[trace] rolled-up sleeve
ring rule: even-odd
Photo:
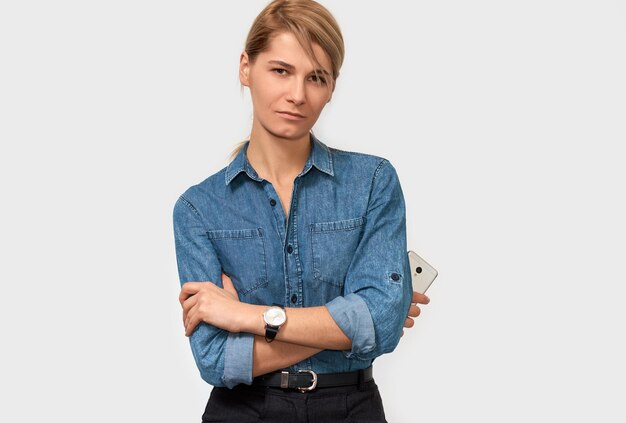
[[[189,339],[192,353],[203,380],[214,386],[224,386],[231,388],[240,383],[251,384],[252,380],[253,343],[255,335],[248,333],[231,333],[211,325],[201,322]],[[185,282],[196,281],[211,281],[222,288],[221,278],[222,270],[215,251],[207,235],[205,226],[197,209],[182,195],[176,202],[173,212],[174,233],[177,263],[181,287]]]
[[[404,322],[410,306],[412,291],[410,268],[407,253],[405,202],[398,176],[394,168],[389,161],[383,159],[374,173],[371,192],[362,236],[348,270],[344,285],[343,296],[338,297],[325,304],[337,324],[352,342],[352,349],[343,351],[347,358],[369,360],[393,351],[399,342]]]

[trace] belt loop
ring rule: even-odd
[[[362,369],[361,368],[358,372],[358,387],[359,391],[364,391],[365,389],[364,375],[365,371]]]

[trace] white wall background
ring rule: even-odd
[[[410,246],[437,267],[441,274],[429,292],[432,300],[393,354],[377,358],[375,373],[390,422],[483,422],[624,421],[624,321],[625,249],[626,5],[618,1],[354,1],[325,0],[343,28],[348,53],[335,95],[314,130],[330,146],[382,155],[390,159],[399,171],[407,203]],[[198,422],[211,388],[199,378],[181,322],[171,217],[174,201],[183,190],[225,166],[231,148],[248,134],[252,118],[248,92],[240,96],[237,74],[238,60],[250,23],[267,1],[7,1],[0,4],[1,278],[0,321],[3,344],[0,363],[1,421],[118,422]]]

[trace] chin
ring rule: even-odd
[[[296,128],[283,125],[278,125],[273,128],[268,128],[268,132],[273,135],[280,138],[291,139],[299,139],[305,136],[309,133],[311,128],[307,126],[300,126]]]

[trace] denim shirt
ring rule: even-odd
[[[398,344],[411,301],[411,275],[407,255],[405,205],[403,194],[396,171],[388,160],[377,156],[329,148],[311,133],[311,150],[303,170],[294,180],[289,216],[285,214],[273,185],[259,176],[245,157],[249,140],[229,165],[183,193],[174,204],[173,217],[176,253],[180,284],[190,281],[210,281],[220,287],[222,271],[230,276],[242,302],[269,305],[276,303],[289,307],[308,307],[325,305],[338,326],[352,342],[351,350],[324,350],[284,370],[295,371],[306,369],[321,373],[346,372],[366,368],[380,355],[392,352]],[[232,333],[202,322],[190,337],[191,349],[202,378],[211,385],[231,388],[240,383],[251,384],[254,334]]]

